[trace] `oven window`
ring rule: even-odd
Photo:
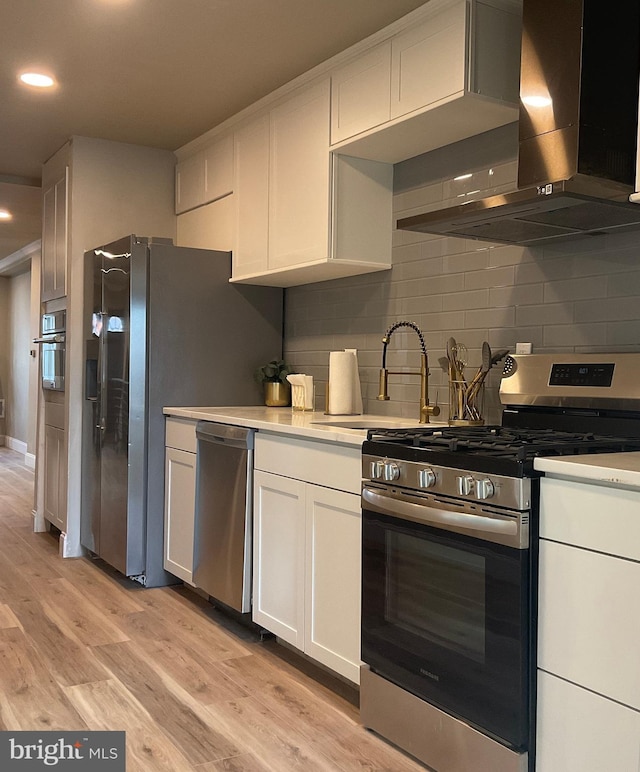
[[[485,656],[485,620],[486,616],[485,581],[485,557],[444,545],[432,543],[407,534],[388,531],[386,535],[387,543],[387,565],[386,618],[393,626],[482,662]]]
[[[64,367],[64,343],[43,343],[41,350],[41,372],[42,384],[44,388],[63,389]]]

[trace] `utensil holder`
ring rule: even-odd
[[[463,379],[449,379],[449,425],[456,426],[478,426],[484,424],[483,410],[484,404],[484,382],[477,388]]]

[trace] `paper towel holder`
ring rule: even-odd
[[[429,377],[427,350],[422,332],[415,323],[407,321],[400,321],[391,326],[387,331],[382,339],[383,345],[382,362],[379,379],[379,393],[377,400],[386,401],[390,399],[388,392],[388,375],[420,375],[420,406],[419,423],[429,423],[430,416],[438,416],[440,412],[439,405],[429,405],[428,390],[428,375]],[[386,359],[387,347],[394,331],[402,327],[406,327],[415,331],[419,338],[421,347],[421,365],[419,370],[390,371],[386,366]]]

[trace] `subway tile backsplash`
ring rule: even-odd
[[[317,409],[323,409],[330,350],[357,347],[365,413],[418,416],[419,387],[417,376],[390,376],[388,402],[376,401],[383,335],[389,326],[403,318],[416,323],[423,331],[430,358],[430,401],[438,399],[443,411],[439,420],[447,418],[447,377],[438,360],[445,355],[446,342],[450,334],[467,346],[470,375],[480,363],[481,341],[488,340],[493,349],[507,348],[514,352],[516,341],[532,342],[536,352],[640,351],[640,233],[598,236],[542,247],[529,248],[398,231],[393,234],[393,267],[386,271],[286,289],[285,355],[294,367],[315,377]],[[485,179],[495,179],[503,186],[515,188],[514,135],[512,126],[405,162],[395,167],[394,219],[450,202],[444,195],[459,189],[449,181],[466,168],[478,171],[492,163],[496,176],[485,173]],[[393,369],[411,369],[419,367],[419,344],[414,332],[399,330],[392,338],[388,351],[388,365]],[[484,413],[488,422],[499,422],[500,408],[498,393],[500,366],[489,374]]]

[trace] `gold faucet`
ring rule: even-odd
[[[428,423],[431,416],[439,416],[440,410],[438,405],[430,405],[428,395],[428,378],[429,374],[427,352],[422,332],[416,324],[406,321],[401,321],[391,326],[387,331],[382,339],[383,344],[382,365],[380,370],[379,391],[378,400],[385,401],[389,400],[388,389],[388,375],[420,375],[420,410],[419,423]],[[421,346],[421,363],[420,370],[391,371],[386,368],[386,357],[387,347],[394,331],[401,327],[407,327],[414,330],[419,338]]]

